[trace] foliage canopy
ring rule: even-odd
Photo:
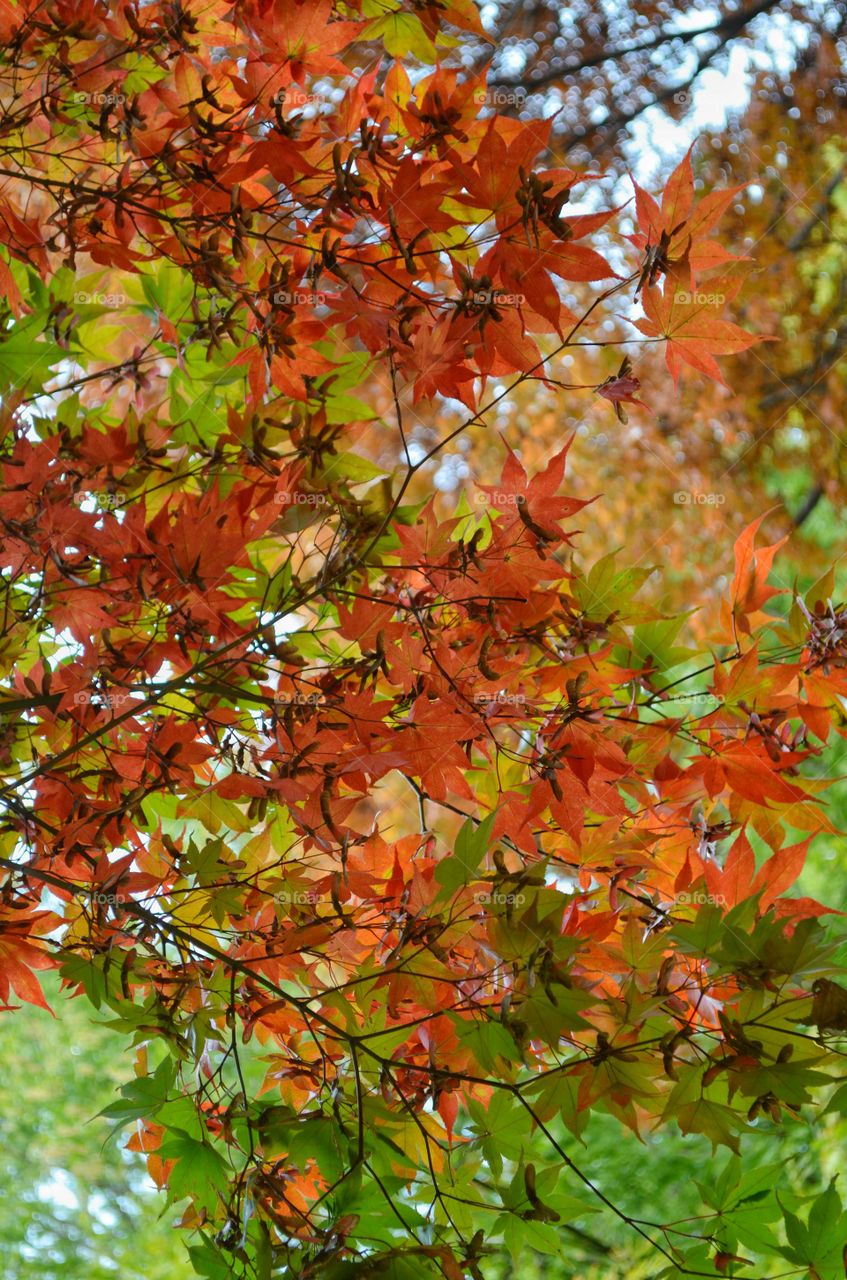
[[[759,515],[736,539],[734,573],[697,635],[643,590],[655,567],[622,551],[583,561],[576,524],[594,520],[590,502],[566,495],[567,439],[531,471],[504,441],[501,470],[454,500],[420,493],[424,465],[455,441],[483,436],[498,406],[531,386],[604,406],[616,422],[644,408],[632,351],[663,351],[666,396],[691,377],[724,384],[723,361],[763,342],[734,313],[750,264],[720,230],[737,188],[698,189],[689,153],[656,198],[635,184],[634,230],[622,234],[594,173],[559,164],[550,123],[499,114],[482,72],[462,75],[449,59],[461,41],[485,36],[471,0],[387,6],[371,0],[42,5],[0,5],[4,147],[0,216],[3,631],[0,997],[44,1004],[37,972],[51,968],[135,1047],[135,1073],[106,1112],[182,1212],[197,1273],[206,1276],[481,1276],[494,1249],[560,1254],[598,1211],[614,1215],[653,1246],[661,1276],[732,1274],[763,1255],[818,1280],[840,1277],[847,1222],[835,1183],[807,1202],[774,1197],[773,1169],[730,1159],[702,1190],[705,1212],[681,1223],[633,1216],[593,1177],[587,1125],[599,1113],[639,1135],[670,1125],[738,1155],[742,1139],[844,1103],[837,1039],[847,1028],[847,998],[825,904],[791,893],[813,838],[835,832],[821,794],[844,718],[846,619],[831,573],[802,593],[784,579]],[[588,386],[568,382],[564,357],[600,344],[613,370]],[[612,308],[626,331],[610,339],[605,319]]]

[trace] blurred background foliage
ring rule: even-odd
[[[62,997],[55,974],[47,974],[43,985],[56,1017],[30,1004],[0,1018],[0,1059],[4,1067],[0,1106],[0,1271],[6,1280],[184,1280],[193,1275],[180,1234],[173,1229],[174,1211],[163,1213],[164,1201],[147,1176],[143,1158],[121,1150],[126,1136],[111,1140],[111,1125],[96,1114],[116,1099],[116,1090],[132,1071],[118,1036],[92,1020],[90,1005]]]

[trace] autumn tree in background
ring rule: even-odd
[[[667,566],[646,588],[671,610],[697,606],[701,619],[717,608],[726,585],[724,544],[764,511],[763,534],[772,542],[792,532],[791,565],[814,581],[823,558],[840,549],[847,531],[843,524],[844,266],[846,89],[844,15],[829,6],[772,6],[727,42],[714,67],[741,46],[749,51],[734,60],[762,69],[750,76],[750,102],[717,132],[703,134],[695,151],[694,170],[698,190],[736,187],[721,224],[723,244],[750,259],[748,285],[733,303],[738,323],[771,340],[721,362],[724,384],[689,378],[675,389],[666,377],[664,357],[634,334],[616,297],[604,305],[604,323],[617,340],[605,346],[585,345],[569,354],[567,381],[588,388],[615,373],[621,345],[637,366],[648,411],[633,412],[621,423],[601,397],[572,397],[563,404],[555,388],[527,383],[498,410],[498,426],[532,463],[573,433],[572,461],[576,496],[604,495],[581,544],[595,550],[627,544],[633,557]],[[599,181],[611,202],[624,204],[619,225],[635,231],[626,164],[666,175],[673,166],[649,139],[682,136],[680,122],[721,96],[721,86],[702,87],[700,73],[687,91],[657,103],[645,91],[636,136],[597,125],[599,154],[609,155],[609,172]],[[573,133],[589,80],[602,95],[623,92],[617,42],[609,39],[584,56],[597,64],[582,70],[550,65],[548,99],[516,90],[520,111],[557,109],[553,132]],[[533,60],[552,53],[526,31],[506,45],[527,60],[521,83],[531,83]],[[486,448],[475,444],[473,474],[491,473],[497,464],[495,441]],[[669,54],[654,66],[655,75],[677,82],[686,63]],[[624,23],[644,17],[624,7],[615,20]],[[691,44],[678,37],[677,52]]]
[[[589,0],[577,0],[564,7],[551,0],[489,0],[481,9],[488,41],[470,36],[463,44],[462,61],[468,67],[489,66],[489,83],[499,107],[507,114],[554,115],[554,137],[581,163],[603,162],[604,169],[618,170],[634,135],[648,138],[659,113],[679,122],[689,119],[701,93],[721,95],[721,76],[731,69],[736,78],[752,68],[776,79],[814,59],[821,45],[832,47],[844,40],[846,20],[843,7],[816,0],[698,0],[685,4],[670,0],[642,0],[637,4],[594,4]]]
[[[721,384],[771,336],[743,325],[752,254],[723,228],[737,188],[696,182],[690,153],[655,197],[636,184],[630,211],[608,207],[599,174],[563,154],[552,121],[501,114],[489,67],[462,65],[487,36],[474,4],[272,3],[101,4],[1,4],[3,156],[0,202],[3,632],[0,990],[5,1006],[45,1003],[38,972],[56,968],[66,996],[89,1001],[133,1052],[133,1070],[107,1111],[181,1215],[196,1272],[208,1277],[484,1276],[503,1248],[569,1257],[616,1219],[651,1248],[656,1275],[842,1275],[847,1220],[836,1185],[785,1200],[747,1151],[845,1104],[839,1038],[847,1027],[843,966],[826,904],[791,893],[813,840],[837,834],[824,795],[844,722],[846,617],[832,573],[798,591],[756,518],[724,545],[726,587],[695,628],[647,583],[661,569],[639,552],[582,553],[603,504],[568,495],[567,441],[530,450],[508,432],[510,407],[541,387],[567,415],[584,401],[622,425],[690,385]],[[740,1157],[703,1170],[701,1212],[667,1220],[619,1207],[620,1188],[598,1183],[586,1130],[597,1114],[642,1137],[670,1129]],[[462,442],[464,458],[498,449],[497,473],[425,493],[431,463]],[[643,384],[629,346],[665,362]],[[590,349],[595,373],[572,376]]]

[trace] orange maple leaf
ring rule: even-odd
[[[726,276],[708,281],[696,290],[680,290],[674,282],[667,281],[664,289],[648,286],[644,288],[641,298],[646,317],[636,322],[640,331],[649,337],[667,339],[665,354],[667,367],[676,386],[683,363],[687,364],[722,385],[727,386],[714,357],[738,353],[769,338],[748,333],[737,325],[721,318],[723,307],[737,292],[742,282],[739,278]]]
[[[641,250],[663,244],[668,276],[687,280],[693,285],[693,274],[728,262],[741,260],[725,250],[719,242],[708,238],[708,234],[745,184],[710,193],[694,205],[694,177],[691,162],[692,146],[669,178],[660,204],[635,182],[637,216],[640,232],[628,237]]]

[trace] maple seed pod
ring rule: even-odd
[[[548,765],[541,770],[541,775],[548,783],[556,799],[561,802],[563,798],[563,793],[557,777],[556,769],[552,765]]]
[[[515,503],[519,517],[524,525],[540,540],[544,542],[551,542],[560,540],[561,536],[558,532],[550,532],[535,523],[529,512],[527,498],[522,494],[516,494]]]
[[[499,673],[490,666],[487,661],[487,655],[494,642],[494,637],[489,634],[485,638],[481,647],[477,665],[484,676],[491,681],[499,679]]]
[[[332,793],[332,778],[328,776],[320,793],[320,809],[326,825],[337,841],[342,838],[335,825],[331,810],[330,802]]]
[[[583,669],[575,679],[570,679],[566,681],[566,690],[570,704],[577,704],[588,681],[588,672]]]
[[[677,1078],[674,1060],[674,1052],[676,1045],[676,1036],[674,1034],[669,1038],[662,1039],[662,1054],[663,1068],[667,1076],[671,1079],[676,1080]]]

